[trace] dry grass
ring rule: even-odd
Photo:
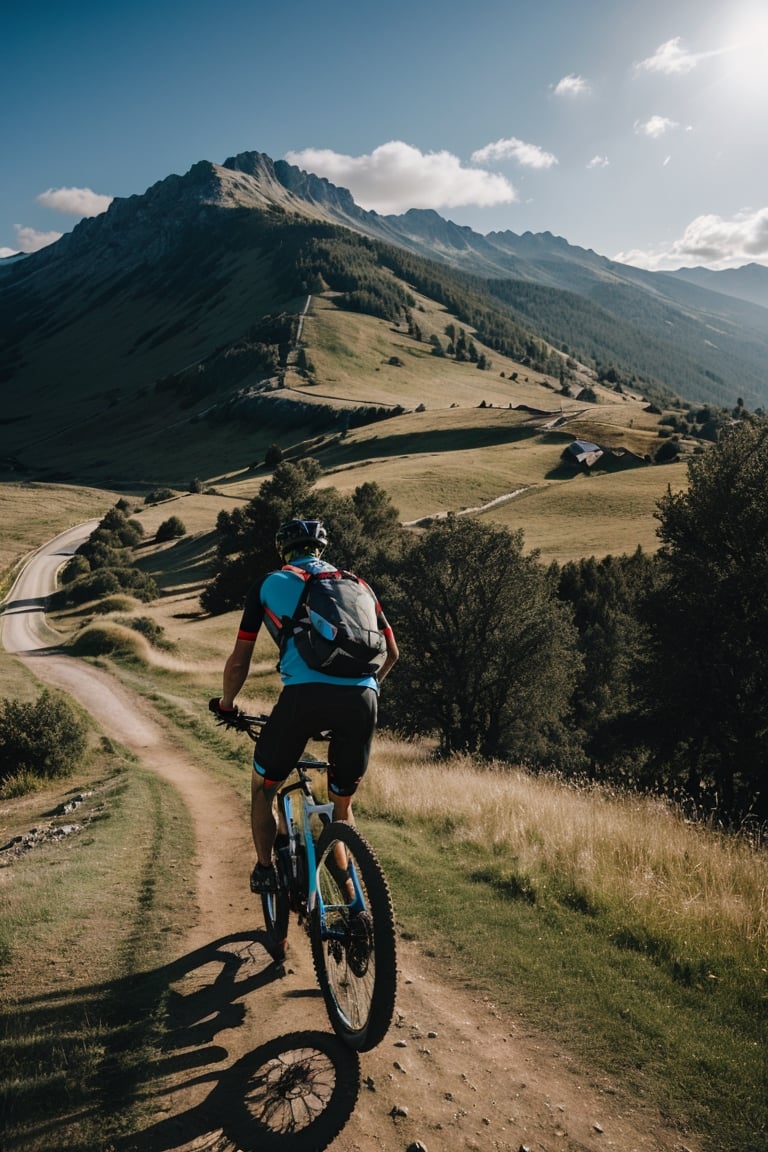
[[[447,408],[453,403],[475,407],[482,401],[502,405],[525,403],[554,409],[559,408],[559,399],[553,395],[554,379],[489,350],[476,340],[478,351],[486,351],[492,365],[490,370],[479,371],[475,365],[432,356],[428,339],[434,333],[446,344],[445,327],[454,318],[426,298],[418,298],[423,310],[417,313],[423,339],[419,342],[409,336],[405,327],[399,328],[369,316],[337,311],[328,300],[313,296],[311,312],[305,323],[304,339],[320,385],[307,387],[297,377],[294,384],[302,393],[317,398],[318,394],[339,401],[414,407],[423,402],[427,407]],[[388,364],[390,357],[400,358],[402,366]],[[519,375],[517,382],[508,378],[515,372]]]
[[[92,517],[102,515],[119,498],[115,493],[102,489],[26,481],[0,484],[0,595],[7,593],[9,577],[18,561],[56,534]]]
[[[640,545],[646,552],[655,552],[659,545],[657,534],[658,523],[654,515],[658,502],[668,489],[679,491],[687,486],[687,470],[683,463],[587,476],[577,475],[533,488],[514,501],[493,509],[488,518],[508,529],[523,529],[527,549],[538,549],[544,562],[553,560],[562,563],[581,557],[630,554]]]
[[[381,738],[377,744],[375,769],[366,776],[361,796],[367,809],[388,816],[402,815],[407,797],[407,817],[450,831],[453,841],[474,846],[507,862],[536,889],[555,883],[560,891],[578,896],[623,924],[633,922],[655,936],[676,940],[701,956],[729,957],[756,975],[768,965],[768,857],[743,838],[722,835],[706,827],[686,822],[674,808],[656,799],[569,786],[559,779],[535,776],[500,765],[490,771],[462,758],[438,765],[419,747]]]

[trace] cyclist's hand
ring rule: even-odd
[[[232,723],[236,721],[241,711],[236,706],[231,709],[222,709],[220,702],[220,697],[209,699],[209,709],[217,718],[221,723]]]

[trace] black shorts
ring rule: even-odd
[[[376,728],[378,697],[374,689],[364,687],[310,683],[285,687],[261,732],[254,750],[254,770],[270,784],[280,783],[287,777],[302,754],[309,739],[321,732],[330,732],[328,786],[331,794],[352,797],[367,768],[372,740]]]

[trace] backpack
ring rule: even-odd
[[[360,678],[376,674],[384,664],[387,652],[386,640],[378,625],[376,597],[368,585],[350,571],[336,570],[314,573],[289,564],[281,570],[293,572],[305,582],[293,617],[283,617],[280,647],[282,653],[288,640],[292,638],[302,659],[312,669],[333,676],[348,678]]]

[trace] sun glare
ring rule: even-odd
[[[723,44],[729,63],[729,81],[745,94],[757,95],[768,90],[768,69],[765,64],[768,57],[768,10],[763,2],[739,9],[730,14],[724,27]]]

